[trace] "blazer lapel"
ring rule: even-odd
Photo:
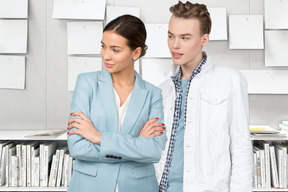
[[[145,103],[148,91],[146,90],[144,82],[138,74],[139,73],[135,72],[136,81],[134,86],[130,101],[123,123],[121,130],[121,134],[129,134],[139,115],[142,110],[143,106]]]
[[[117,133],[118,131],[118,114],[116,108],[115,98],[113,88],[113,86],[111,74],[104,69],[101,73],[101,75],[98,81],[99,86],[99,90],[102,101],[105,114],[107,129],[106,128],[107,131]]]

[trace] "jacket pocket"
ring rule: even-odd
[[[136,167],[134,169],[134,175],[136,179],[138,179],[151,176],[155,175],[155,169],[153,164],[150,164],[148,165]]]
[[[73,167],[74,170],[88,175],[96,177],[97,176],[98,168],[95,164],[95,163],[78,160],[75,160]]]
[[[220,104],[227,100],[228,100],[229,96],[230,95],[226,92],[213,93],[207,92],[202,92],[201,97],[201,99],[206,101],[211,104],[214,105]]]
[[[200,109],[200,119],[202,127],[200,128],[207,131],[214,136],[218,135],[219,136],[218,134],[224,133],[225,130],[228,131],[227,129],[229,116],[229,100],[230,96],[229,92],[210,92],[206,91],[208,92],[202,92],[201,94]]]

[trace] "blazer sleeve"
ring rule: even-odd
[[[100,155],[102,160],[106,159],[106,154],[112,154],[120,158],[125,161],[133,161],[145,163],[154,163],[159,161],[161,157],[161,152],[164,150],[167,139],[165,130],[163,134],[159,136],[151,138],[139,137],[134,137],[130,135],[122,135],[115,133],[103,133],[101,139],[101,146]],[[151,104],[150,108],[149,119],[156,118],[154,117],[159,117],[159,122],[164,122],[163,107],[161,90],[157,88],[156,94],[153,95]]]
[[[74,135],[68,135],[67,140],[70,155],[74,158],[88,161],[92,161],[99,160],[100,156],[100,146],[92,143],[81,136],[77,134],[72,134]],[[70,113],[73,112],[78,111],[83,112],[90,120],[90,109],[91,93],[90,85],[87,79],[84,74],[80,74],[77,78],[76,84],[72,100]],[[74,117],[70,115],[69,119],[73,118]]]
[[[240,72],[239,78],[236,77],[237,80],[233,83],[234,90],[232,94],[231,109],[231,113],[230,132],[230,136],[231,142],[230,147],[232,166],[231,170],[232,170],[230,185],[230,191],[235,192],[239,191],[252,192],[252,169],[253,164],[252,145],[250,137],[249,124],[249,108],[248,104],[247,83],[245,78]]]
[[[121,135],[117,133],[102,132],[101,145],[94,144],[77,134],[68,136],[68,145],[70,154],[73,158],[88,161],[111,162],[135,161],[140,162],[158,162],[160,159],[162,150],[164,150],[165,144],[167,139],[165,130],[164,133],[160,136],[152,138],[136,137],[129,135]],[[75,88],[71,106],[71,112],[76,111],[82,111],[90,120],[90,105],[91,95],[88,80],[82,75],[78,75],[76,86]],[[153,96],[150,108],[149,119],[159,117],[159,122],[164,122],[163,108],[161,90],[157,90]]]

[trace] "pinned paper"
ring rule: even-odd
[[[210,40],[227,40],[227,25],[226,12],[226,8],[209,8],[209,11],[212,22],[212,25],[210,35]]]
[[[229,18],[229,48],[232,49],[264,49],[263,22],[263,16],[261,15],[230,15]]]
[[[0,18],[27,18],[28,16],[28,0],[0,0]]]
[[[54,0],[54,4],[52,17],[54,18],[63,19],[73,19],[100,20],[104,20],[105,12],[106,0]]]
[[[148,45],[148,49],[145,56],[143,57],[156,58],[169,58],[171,57],[167,42],[168,34],[168,24],[145,24],[146,29],[147,33],[147,37],[146,44]]]
[[[102,70],[102,60],[101,58],[91,57],[68,57],[68,91],[74,91],[75,86],[77,78],[80,73],[96,71]]]
[[[273,31],[269,30],[271,31],[265,31],[265,66],[288,66],[288,53],[287,55],[288,47],[288,30],[284,31]]]
[[[0,20],[0,53],[26,53],[27,51],[27,20]]]
[[[25,57],[23,56],[2,56],[4,55],[0,56],[0,88],[17,89],[24,89],[25,85]]]
[[[264,1],[265,21],[265,28],[268,29],[288,29],[288,18],[288,0],[266,0]]]
[[[68,42],[68,54],[100,54],[103,26],[103,22],[67,22]]]
[[[129,7],[113,6],[107,6],[106,19],[106,24],[107,24],[112,20],[118,17],[119,16],[126,14],[132,15],[138,17],[139,19],[140,15],[140,8]]]
[[[156,86],[158,86],[168,78],[167,73],[172,66],[173,64],[172,59],[142,59],[142,78],[147,81],[155,85]]]
[[[245,76],[247,80],[248,86],[248,93],[251,94],[288,94],[288,84],[285,82],[288,82],[288,70],[241,70],[241,71]]]

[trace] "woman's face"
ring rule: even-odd
[[[137,47],[133,52],[127,44],[127,39],[113,31],[104,31],[103,35],[101,43],[102,43],[101,54],[105,67],[106,70],[112,74],[115,74],[120,73],[125,71],[134,70],[134,60],[136,60],[139,56],[139,50]]]

